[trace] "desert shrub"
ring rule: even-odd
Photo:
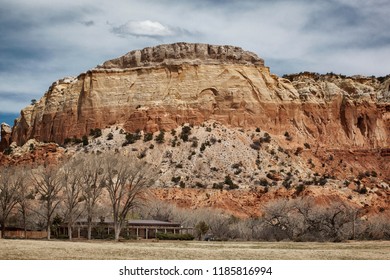
[[[307,149],[310,149],[311,147],[309,143],[304,143],[304,147]]]
[[[192,148],[197,148],[198,146],[198,139],[195,137],[194,136],[191,140],[192,144],[191,145]]]
[[[265,133],[264,133],[263,137],[260,138],[260,142],[263,143],[270,143],[271,141],[271,137],[267,132]]]
[[[289,132],[286,131],[284,134],[286,140],[288,141],[292,141],[293,138],[292,137],[289,133]]]
[[[250,147],[255,150],[260,150],[261,146],[261,141],[259,140],[254,140],[253,143],[250,144]]]
[[[299,184],[299,185],[295,187],[295,194],[298,195],[302,193],[305,189],[305,185],[303,184]]]
[[[180,136],[181,139],[185,142],[187,142],[189,138],[189,136],[191,133],[191,127],[189,126],[183,126],[182,129]]]
[[[367,194],[368,191],[366,187],[364,186],[360,188],[359,187],[358,192],[360,194]]]
[[[176,176],[178,177],[172,177],[171,180],[173,182],[176,184],[178,184],[181,180],[181,176]]]
[[[141,159],[145,157],[146,155],[146,151],[148,150],[145,149],[142,151],[141,152],[138,156],[139,159]]]
[[[135,133],[127,133],[125,139],[126,137],[126,139],[123,145],[124,146],[135,143],[137,140],[141,139],[140,131],[139,130]]]
[[[162,129],[159,134],[156,136],[155,141],[159,144],[165,143],[164,142],[165,140],[164,139],[165,133]]]
[[[151,141],[153,138],[153,134],[151,133],[146,133],[144,136],[144,140],[143,138],[144,142],[146,142]]]
[[[195,237],[193,235],[189,234],[183,234],[165,233],[157,232],[155,237],[161,240],[193,240]]]
[[[113,138],[113,134],[110,132],[107,136],[107,140],[112,140]]]
[[[302,147],[298,147],[294,153],[294,155],[298,156],[299,155],[302,153],[303,149]]]
[[[180,188],[185,188],[185,183],[182,181],[181,180],[179,184]]]
[[[13,151],[11,147],[8,147],[4,149],[3,154],[6,155],[10,155],[12,152]]]
[[[72,143],[72,139],[70,138],[65,138],[64,141],[64,145],[66,145]]]
[[[365,176],[365,173],[361,172],[360,171],[357,177],[360,181],[361,180],[364,178],[365,178],[366,174]]]
[[[229,186],[227,187],[232,190],[233,189],[237,189],[240,187],[236,184],[235,184],[229,175],[225,176],[225,178],[224,183]]]
[[[83,146],[87,146],[89,143],[88,138],[85,134],[83,137],[82,135],[82,140]]]
[[[218,189],[222,190],[224,187],[224,183],[214,183],[212,188],[214,189]]]
[[[97,138],[101,136],[102,136],[102,132],[100,128],[96,128],[94,129],[90,129],[90,133],[89,135],[95,138]]]
[[[321,186],[323,186],[327,183],[328,179],[324,176],[323,176],[318,180],[318,184]]]
[[[264,186],[269,186],[269,183],[267,179],[263,178],[261,178],[258,182],[259,185]]]
[[[291,187],[292,181],[288,178],[286,178],[282,183],[282,184],[286,189],[290,189]]]
[[[204,184],[200,182],[196,182],[195,184],[197,188],[205,188],[208,187]]]
[[[260,128],[257,127],[255,130],[257,132],[261,132]]]

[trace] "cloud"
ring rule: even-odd
[[[114,34],[125,37],[131,35],[129,36],[142,37],[146,37],[157,38],[171,36],[175,35],[174,30],[167,26],[165,26],[157,21],[145,20],[143,21],[129,21],[126,23],[117,27],[114,27],[111,29]]]
[[[321,73],[334,72],[350,75],[359,74],[383,76],[390,73],[390,67],[386,60],[389,56],[390,46],[388,11],[390,11],[390,0],[331,0],[323,1],[301,0],[249,0],[245,1],[223,0],[201,0],[197,1],[157,0],[142,1],[134,0],[85,0],[73,1],[51,0],[14,0],[2,2],[0,9],[0,110],[19,111],[33,99],[40,98],[52,82],[65,76],[75,76],[109,59],[115,58],[130,51],[162,43],[171,43],[180,41],[235,45],[256,53],[263,58],[273,73],[282,74],[308,70]]]
[[[86,26],[88,27],[91,26],[92,26],[96,23],[92,20],[88,20],[90,21],[82,21],[81,23]]]

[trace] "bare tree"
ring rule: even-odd
[[[44,214],[40,214],[45,218],[47,234],[47,239],[50,240],[51,236],[51,227],[53,214],[60,202],[60,197],[59,197],[61,189],[61,179],[62,175],[60,171],[59,167],[53,166],[43,166],[32,172],[32,177],[35,188],[36,193],[40,196],[39,198],[43,204],[44,210]]]
[[[67,223],[69,240],[72,240],[72,229],[75,222],[80,216],[82,213],[81,205],[82,199],[82,191],[81,178],[82,174],[81,165],[84,163],[79,159],[72,159],[63,165],[62,170],[62,174],[61,179],[62,187],[64,191],[64,202],[66,210],[65,219]]]
[[[82,169],[82,176],[81,180],[82,190],[82,197],[84,201],[87,214],[88,232],[88,239],[91,240],[92,226],[92,222],[95,215],[97,203],[99,198],[101,197],[104,185],[103,182],[104,178],[103,161],[103,156],[91,155],[86,158],[83,164]]]
[[[4,239],[6,229],[6,225],[9,215],[14,208],[18,202],[19,194],[22,184],[23,179],[18,172],[20,168],[12,167],[2,167],[0,170],[0,223],[2,232],[2,236]]]
[[[310,199],[303,199],[295,200],[295,206],[298,212],[303,217],[304,225],[300,235],[305,236],[305,239],[339,241],[347,238],[351,231],[345,227],[352,222],[354,213],[351,207],[340,201],[334,201],[324,205],[319,204]]]
[[[22,169],[19,173],[21,178],[21,187],[19,191],[18,204],[18,210],[22,217],[22,224],[24,231],[24,235],[26,239],[27,237],[27,217],[32,215],[31,214],[32,210],[31,212],[32,207],[31,202],[34,198],[34,194],[31,188],[29,188],[29,185],[31,170],[26,169]]]
[[[292,221],[292,212],[291,214],[292,207],[291,202],[286,199],[280,199],[278,200],[269,202],[264,206],[263,211],[264,213],[263,218],[265,222],[263,230],[265,235],[264,238],[268,240],[271,239],[281,240],[284,239],[293,239],[293,231],[294,229]]]
[[[147,210],[146,217],[156,220],[166,221],[170,221],[173,220],[174,208],[174,206],[165,202],[158,200],[153,200],[153,202],[148,204],[146,208],[145,206],[144,208],[146,212]]]
[[[104,184],[107,189],[112,207],[114,224],[115,240],[119,240],[121,230],[126,220],[127,215],[131,209],[135,207],[138,199],[140,199],[146,188],[154,184],[156,175],[156,173],[152,166],[144,161],[139,160],[117,155],[107,155],[105,162],[105,177]]]

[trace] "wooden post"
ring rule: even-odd
[[[145,228],[145,238],[148,239],[148,228]]]
[[[136,234],[137,240],[139,237],[139,229],[140,228],[136,227]]]
[[[80,240],[80,225],[78,228],[78,237]]]

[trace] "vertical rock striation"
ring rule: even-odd
[[[345,77],[334,75],[320,75],[309,73],[280,78],[270,73],[263,60],[253,53],[245,51],[238,47],[183,43],[177,43],[133,51],[119,58],[108,61],[74,78],[66,78],[55,82],[38,102],[25,108],[12,130],[12,140],[21,145],[30,139],[63,143],[66,138],[86,136],[91,129],[121,124],[128,132],[138,129],[148,131],[167,130],[185,123],[199,124],[206,120],[212,119],[236,127],[259,127],[275,134],[282,134],[287,131],[296,141],[326,145],[336,148],[358,147],[363,148],[377,148],[389,146],[390,123],[389,80],[380,81],[374,78],[354,77]]]

